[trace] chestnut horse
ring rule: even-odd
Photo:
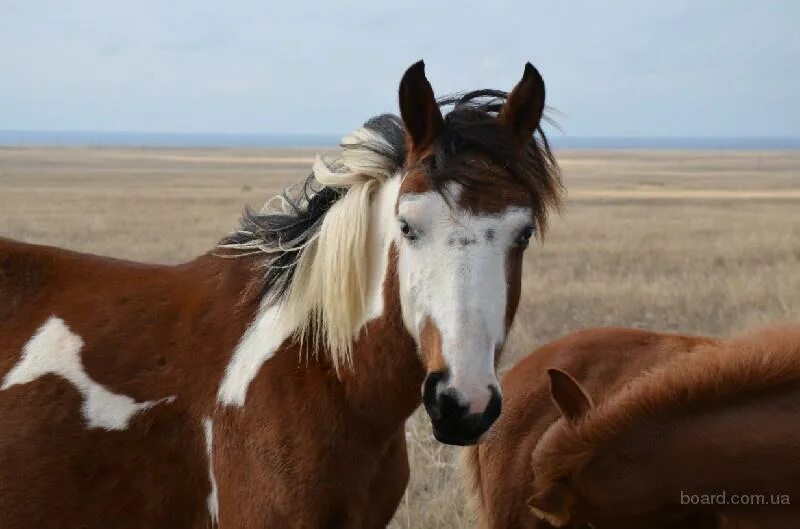
[[[548,211],[559,203],[561,188],[557,167],[539,126],[545,100],[543,79],[529,63],[512,93],[484,89],[437,103],[420,61],[407,70],[399,86],[400,117],[380,115],[343,140],[341,156],[333,160],[318,159],[308,180],[269,202],[261,213],[247,211],[239,228],[210,253],[178,266],[143,265],[0,239],[0,524],[4,529],[51,528],[376,528],[387,525],[406,487],[408,472],[403,422],[423,400],[437,439],[450,444],[475,444],[501,412],[501,398],[494,368],[518,305],[523,253],[531,238],[544,232]]]
[[[469,463],[484,528],[511,528],[591,527],[600,528],[790,528],[800,524],[800,509],[791,505],[800,495],[800,465],[796,456],[800,440],[800,328],[773,328],[728,340],[658,334],[626,329],[591,330],[574,334],[540,349],[517,365],[503,382],[507,405],[487,444],[470,449]]]

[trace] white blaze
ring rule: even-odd
[[[399,265],[400,283],[404,321],[410,333],[418,340],[424,322],[429,316],[441,334],[443,356],[450,373],[448,386],[453,387],[469,401],[471,413],[483,412],[490,398],[489,386],[498,387],[494,366],[495,352],[502,346],[506,336],[507,287],[507,260],[509,251],[522,230],[531,224],[531,210],[523,207],[509,207],[497,214],[476,215],[455,206],[451,208],[440,193],[432,192],[403,195],[398,210],[399,216],[409,224],[417,240],[401,240]],[[457,193],[453,193],[452,203],[457,201]]]

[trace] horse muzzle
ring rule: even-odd
[[[423,388],[423,403],[432,423],[435,438],[442,443],[461,446],[477,444],[501,413],[502,399],[498,388],[494,386],[488,386],[490,397],[483,411],[478,413],[470,412],[470,406],[456,388],[447,386],[448,373],[444,372],[434,372],[427,375]]]

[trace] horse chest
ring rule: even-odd
[[[267,364],[248,390],[247,403],[242,407],[221,407],[214,416],[213,466],[218,490],[220,527],[269,527],[273,526],[367,528],[385,526],[395,509],[407,482],[408,468],[401,420],[393,432],[382,435],[369,434],[366,425],[344,405],[344,394],[327,375],[298,367],[295,360],[285,364],[286,371],[281,371],[281,360],[277,359],[276,365]]]

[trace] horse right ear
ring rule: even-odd
[[[582,417],[593,407],[591,399],[582,387],[567,373],[555,368],[551,368],[547,370],[550,381],[550,390],[552,398],[562,415],[569,421],[574,422],[578,420]]]
[[[440,134],[444,121],[430,84],[425,75],[424,62],[420,60],[409,68],[404,74],[399,87],[399,104],[401,116],[405,126],[410,151],[420,151],[430,146]]]
[[[545,87],[543,78],[537,69],[530,63],[526,63],[522,79],[512,90],[499,115],[499,119],[509,127],[517,139],[519,145],[524,146],[530,141],[532,136],[539,126],[545,107]]]

